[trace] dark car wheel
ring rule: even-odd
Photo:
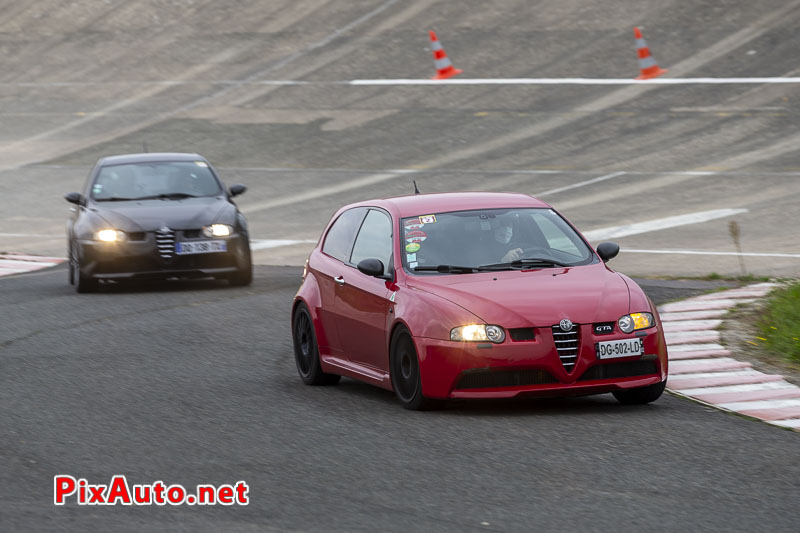
[[[298,371],[303,382],[308,385],[332,385],[340,382],[341,376],[324,373],[321,368],[319,357],[319,352],[311,316],[305,305],[301,304],[296,310],[293,320],[293,340],[296,364]]]
[[[650,403],[658,399],[662,394],[666,386],[666,381],[648,386],[638,388],[616,391],[612,393],[619,402],[626,405],[638,405]]]
[[[228,277],[229,283],[234,286],[249,286],[252,282],[253,277],[251,253],[249,244],[245,244],[245,254],[246,262],[244,267]]]
[[[399,328],[393,335],[391,344],[390,363],[390,373],[393,389],[397,397],[405,409],[416,410],[430,410],[442,407],[444,401],[427,398],[422,394],[421,376],[417,354],[413,341],[407,330]]]
[[[98,281],[82,274],[80,267],[80,261],[73,247],[70,245],[70,253],[69,270],[71,283],[75,288],[77,293],[88,293],[96,291],[98,286]]]

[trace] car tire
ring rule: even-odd
[[[75,251],[73,246],[70,246],[70,263],[69,268],[71,283],[74,286],[77,293],[88,293],[95,292],[99,286],[98,281],[90,277],[86,276],[81,272],[80,261]]]
[[[625,405],[640,405],[650,403],[658,399],[662,394],[666,386],[666,381],[648,386],[624,390],[615,391],[612,393],[619,402]]]
[[[228,277],[229,283],[234,286],[249,286],[252,282],[253,276],[251,252],[250,250],[249,243],[245,243],[245,251],[246,263],[244,267]]]
[[[440,408],[444,405],[444,401],[427,398],[422,394],[421,377],[418,356],[413,341],[409,332],[402,328],[398,328],[392,336],[390,355],[390,375],[393,389],[397,398],[406,409],[413,410],[432,410]]]
[[[296,310],[292,322],[292,330],[295,359],[298,372],[303,382],[307,385],[335,385],[341,380],[341,375],[323,373],[321,366],[317,341],[311,316],[305,304],[300,304]]]

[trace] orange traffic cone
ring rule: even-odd
[[[662,69],[657,65],[655,60],[652,56],[638,27],[634,27],[634,34],[636,41],[636,45],[640,70],[640,75],[635,78],[639,80],[643,80],[657,77],[667,72],[667,69]]]
[[[461,73],[464,72],[459,69],[455,69],[446,54],[434,31],[429,31],[435,66],[438,74],[431,79],[446,79]]]

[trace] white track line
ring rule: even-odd
[[[774,400],[758,400],[752,401],[734,402],[719,404],[720,407],[734,411],[746,411],[768,409],[778,409],[788,407],[800,407],[800,399],[776,399]]]
[[[749,392],[765,390],[772,390],[791,389],[796,387],[792,384],[784,381],[771,382],[752,384],[711,387],[706,387],[678,390],[682,394],[691,396],[700,395],[705,395]]]
[[[697,84],[795,84],[800,83],[800,77],[758,77],[714,78],[657,78],[646,80],[619,78],[452,78],[445,80],[419,79],[360,79],[348,81],[350,85],[360,86],[415,85],[674,85]]]
[[[701,223],[748,212],[748,209],[719,209],[686,214],[662,218],[649,221],[619,226],[615,226],[588,231],[583,234],[588,240],[593,241],[629,236],[682,226]]]
[[[554,194],[570,190],[592,184],[615,178],[627,174],[623,171],[620,171],[609,174],[574,184],[533,194],[533,196],[538,197]]]
[[[726,256],[762,257],[775,257],[800,259],[800,254],[772,253],[750,252],[739,253],[735,252],[706,251],[694,250],[657,250],[635,249],[622,249],[621,252],[630,253],[659,254],[697,255]]]
[[[657,78],[645,80],[626,78],[454,78],[443,80],[421,79],[366,79],[319,81],[246,79],[242,80],[214,80],[210,79],[178,80],[104,81],[93,82],[87,81],[15,82],[0,82],[0,87],[28,87],[33,88],[56,87],[130,86],[179,86],[202,85],[245,86],[271,85],[278,86],[304,86],[337,85],[354,86],[463,85],[475,86],[484,85],[665,85],[770,84],[800,84],[800,77],[743,77],[721,78],[704,77],[706,78]],[[309,51],[323,46],[346,30],[340,29],[326,39],[309,47]],[[394,2],[390,2],[368,15],[373,16]],[[353,26],[364,21],[365,16],[347,26]]]
[[[800,429],[800,419],[787,419],[787,420],[765,421],[774,425],[785,427],[793,429]]]
[[[284,246],[288,246],[298,244],[307,244],[316,243],[316,240],[251,240],[251,250],[255,251],[265,249],[270,249]]]

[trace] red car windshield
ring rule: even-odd
[[[573,266],[592,263],[595,259],[593,252],[568,223],[552,210],[547,208],[524,208],[520,209],[493,209],[435,213],[402,219],[403,253],[403,266],[410,271],[435,271],[436,266],[467,267],[461,270],[440,268],[438,272],[468,272],[472,269],[518,265],[535,264],[555,266]]]

